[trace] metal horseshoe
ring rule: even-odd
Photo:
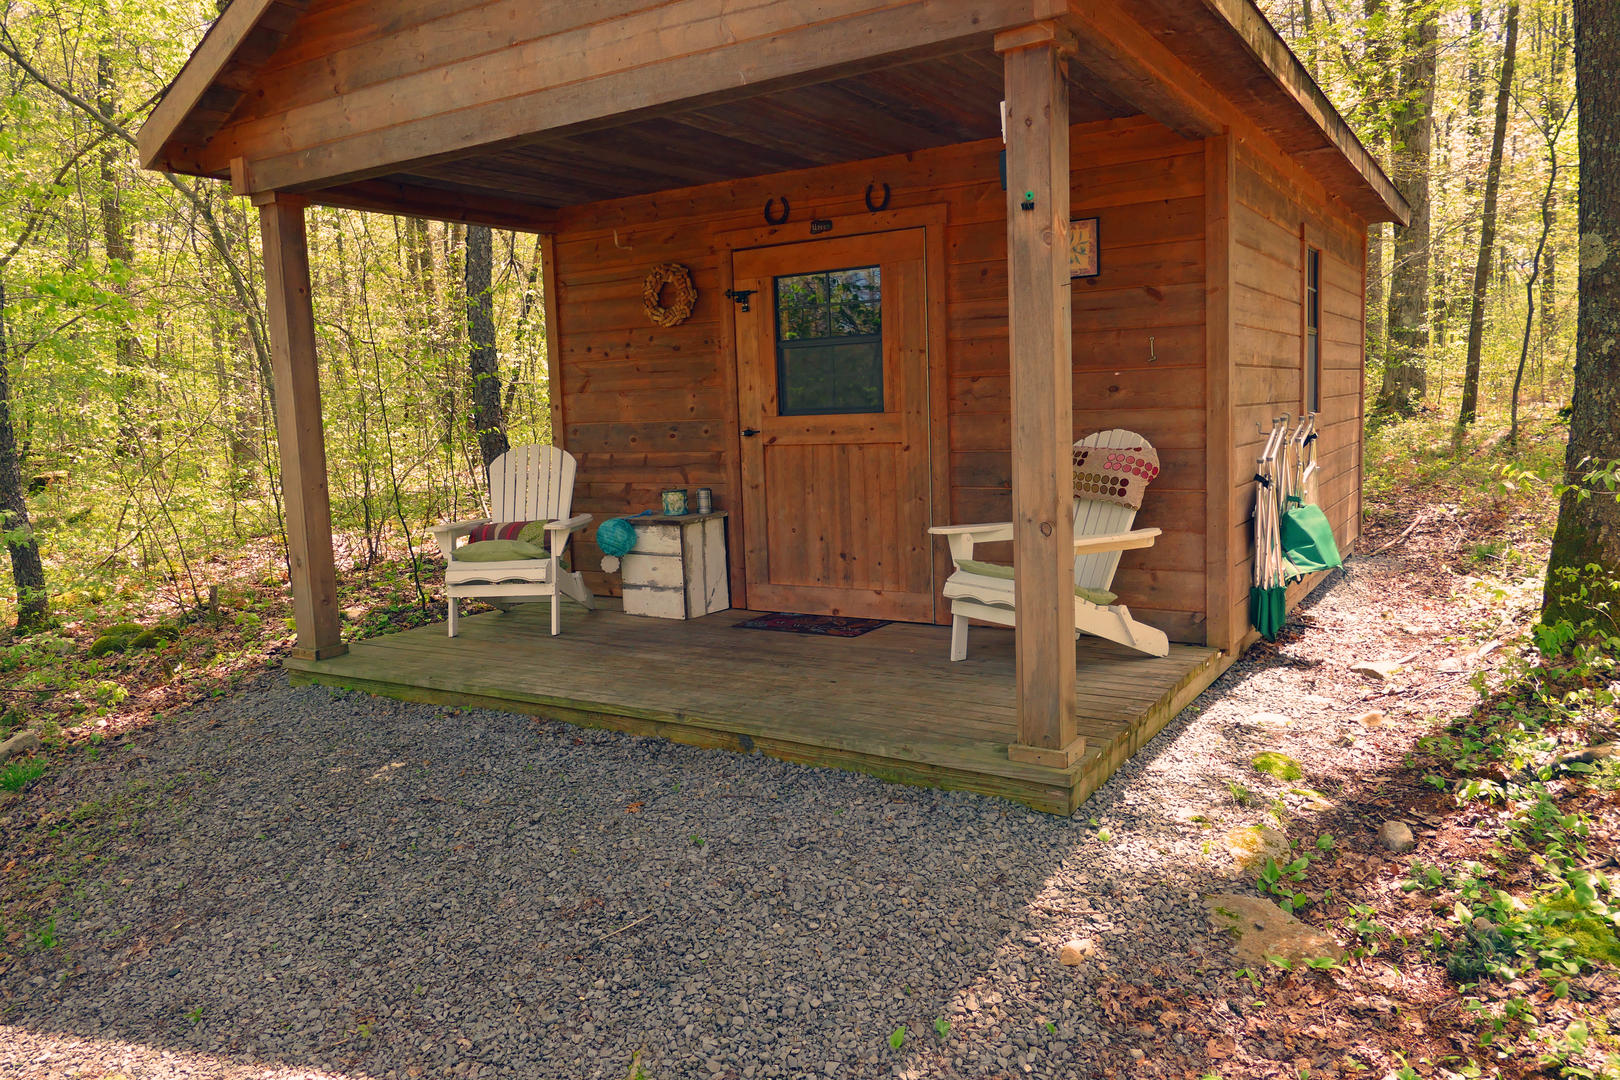
[[[773,208],[778,200],[773,197],[768,199],[764,209],[764,217],[768,225],[777,226],[784,224],[789,220],[790,210],[790,204],[786,197],[781,198],[781,212],[779,217],[774,214]]]
[[[876,183],[869,183],[865,192],[865,204],[868,210],[875,213],[886,210],[889,204],[891,195],[890,187],[885,181],[882,185],[882,201],[874,204],[873,193]]]

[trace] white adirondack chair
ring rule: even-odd
[[[577,460],[566,452],[553,446],[535,445],[512,448],[494,461],[489,469],[492,516],[439,525],[430,531],[447,561],[448,633],[453,638],[458,632],[458,602],[461,597],[485,598],[504,608],[507,603],[551,599],[550,634],[556,636],[560,631],[560,600],[564,594],[591,610],[595,602],[580,573],[562,568],[560,560],[572,535],[590,523],[591,514],[569,515]],[[457,541],[479,526],[492,522],[545,521],[548,557],[494,562],[458,562],[455,557]]]
[[[1137,509],[1111,498],[1088,498],[1077,495],[1074,501],[1074,623],[1077,635],[1085,633],[1111,640],[1156,657],[1168,655],[1168,641],[1164,632],[1135,620],[1109,589],[1123,551],[1152,546],[1161,529],[1132,529]],[[1013,522],[933,527],[930,533],[947,537],[955,570],[944,586],[943,595],[952,601],[951,661],[966,659],[969,618],[1004,626],[1016,625],[1013,568],[973,560],[975,545],[1014,539]],[[1089,436],[1073,444],[1077,460],[1086,452],[1118,453],[1125,468],[1139,467],[1149,475],[1127,477],[1140,490],[1158,471],[1157,453],[1141,435],[1115,428]],[[1152,467],[1126,465],[1137,458]]]

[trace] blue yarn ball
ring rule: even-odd
[[[603,554],[615,557],[622,557],[634,548],[636,540],[635,528],[626,520],[621,518],[609,518],[599,526],[596,533],[596,542],[599,549]]]

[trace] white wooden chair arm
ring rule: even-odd
[[[479,525],[490,523],[491,518],[486,516],[478,518],[469,519],[448,523],[441,523],[430,528],[433,533],[446,532],[464,533]]]
[[[587,513],[577,515],[564,520],[548,522],[544,528],[549,534],[561,531],[571,533],[582,528],[592,520],[592,515]]]
[[[474,528],[490,521],[488,516],[432,526],[429,530],[441,552],[446,558],[450,557],[456,541],[459,537],[468,533]]]
[[[978,544],[1012,540],[1013,536],[1013,522],[1000,522],[930,527],[929,534],[946,536],[954,563],[973,558],[973,548]]]
[[[929,527],[928,532],[934,535],[950,536],[964,534],[985,534],[977,542],[992,542],[992,540],[1008,540],[1012,538],[1013,522],[1000,522],[998,523],[986,523]],[[991,537],[990,533],[1005,534]]]
[[[1113,551],[1123,551],[1151,547],[1163,530],[1156,528],[1146,528],[1117,534],[1093,536],[1077,536],[1074,540],[1074,551],[1076,555]]]
[[[549,522],[545,527],[549,542],[548,546],[554,559],[561,555],[573,533],[582,529],[592,520],[592,515],[587,513],[577,515],[564,520]]]

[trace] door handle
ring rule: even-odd
[[[745,428],[739,433],[745,437],[751,437],[756,436],[760,433],[759,429],[749,427],[751,428]]]

